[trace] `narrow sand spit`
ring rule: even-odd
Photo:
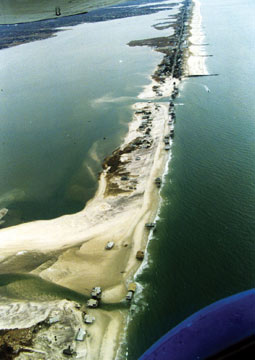
[[[2,230],[0,236],[0,250],[2,259],[13,256],[23,251],[47,252],[61,249],[62,253],[55,263],[45,269],[45,264],[41,265],[32,272],[51,281],[88,294],[91,288],[97,284],[101,285],[104,289],[103,299],[107,302],[119,302],[126,293],[126,280],[138,263],[135,257],[136,251],[145,247],[148,232],[144,226],[146,222],[153,220],[157,206],[158,192],[153,179],[161,175],[167,158],[167,153],[164,149],[163,137],[169,132],[168,119],[168,104],[135,103],[134,108],[151,112],[151,131],[149,136],[137,130],[142,120],[142,114],[134,114],[134,119],[130,124],[130,129],[121,147],[116,153],[123,152],[120,156],[118,168],[112,173],[108,172],[110,167],[106,168],[102,173],[99,182],[99,187],[95,196],[79,214],[70,215],[47,221],[39,221],[24,224]],[[108,241],[115,241],[115,247],[110,251],[105,251],[105,246]],[[128,180],[121,180],[121,173],[128,173]],[[137,145],[132,144],[139,138],[143,143]],[[113,290],[117,285],[118,291]]]
[[[39,321],[46,321],[32,311],[26,310],[33,305],[39,314],[49,315],[56,305],[61,313],[65,311],[66,320],[74,317],[75,319],[71,325],[72,333],[68,339],[57,346],[51,344],[56,340],[52,339],[47,353],[37,355],[33,353],[33,359],[64,359],[61,346],[68,343],[73,344],[77,353],[77,359],[114,359],[124,327],[127,311],[123,305],[124,310],[118,310],[118,306],[124,299],[129,282],[141,263],[136,260],[136,251],[145,249],[148,237],[148,231],[145,227],[145,223],[153,221],[159,204],[159,192],[154,182],[156,177],[162,176],[168,157],[163,140],[173,126],[169,124],[169,103],[156,102],[159,98],[153,90],[155,80],[139,95],[139,99],[150,99],[154,102],[137,102],[134,106],[134,115],[127,134],[122,145],[104,162],[97,192],[94,198],[88,202],[84,210],[76,214],[64,216],[53,220],[32,222],[1,230],[0,235],[0,262],[8,264],[15,260],[18,253],[20,263],[27,261],[27,253],[32,252],[36,254],[58,252],[57,260],[38,264],[31,272],[43,278],[88,295],[94,286],[101,286],[103,290],[102,303],[115,304],[114,310],[98,309],[88,311],[97,318],[93,325],[84,325],[81,310],[77,310],[72,302],[65,301],[47,305],[47,311],[45,303],[28,303],[10,304],[16,311],[16,327],[24,327],[24,316],[30,327],[35,318]],[[206,75],[207,71],[200,47],[202,43],[200,4],[195,1],[190,29],[191,35],[188,41],[190,45],[188,52],[189,58],[186,64],[186,73],[190,75]],[[160,86],[161,98],[172,95],[174,83],[178,87],[179,79],[168,78]],[[80,327],[88,328],[88,336],[85,342],[73,343],[74,333]],[[12,328],[13,324],[7,324],[7,319],[11,312],[0,305],[1,322],[0,327]],[[41,336],[41,330],[35,338],[34,348],[38,350],[48,335]],[[108,241],[115,241],[113,250],[106,251],[105,246]],[[60,323],[59,327],[51,328],[57,333],[67,326]],[[18,359],[28,359],[21,352]],[[146,123],[144,128],[139,128],[142,122]],[[143,118],[147,113],[147,119]]]
[[[154,182],[155,178],[162,174],[168,155],[164,148],[163,137],[169,133],[168,117],[168,103],[135,103],[134,110],[140,110],[151,113],[148,122],[148,126],[151,130],[148,136],[138,129],[142,119],[143,113],[135,114],[128,133],[120,149],[116,150],[115,154],[118,159],[117,166],[112,174],[109,164],[113,157],[109,157],[105,164],[105,168],[101,175],[97,194],[80,213],[46,221],[41,221],[24,224],[2,230],[0,236],[0,248],[2,260],[9,261],[19,253],[19,259],[30,251],[44,253],[61,249],[61,254],[54,263],[43,263],[31,272],[43,278],[85,294],[89,294],[93,286],[100,285],[103,290],[102,302],[107,303],[119,303],[126,296],[127,282],[137,269],[140,264],[135,256],[137,251],[145,249],[148,233],[145,223],[153,220],[157,209],[159,198],[158,190]],[[96,321],[89,329],[90,336],[83,345],[87,352],[87,359],[113,359],[117,350],[120,336],[123,329],[126,310],[119,310],[107,311],[98,309],[90,312],[95,313]],[[109,251],[105,250],[105,245],[110,240],[115,242],[114,248]],[[61,348],[58,355],[51,355],[51,359],[61,359]],[[129,180],[120,180],[125,173]]]

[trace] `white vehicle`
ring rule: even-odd
[[[109,250],[113,248],[115,244],[113,241],[111,241],[107,243],[105,247],[106,250]]]

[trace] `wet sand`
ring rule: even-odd
[[[138,97],[142,100],[148,99],[152,102],[137,102],[134,106],[134,115],[127,134],[122,145],[109,157],[104,162],[97,192],[94,198],[88,202],[84,210],[76,214],[64,216],[53,220],[32,222],[1,230],[0,235],[0,262],[15,260],[18,253],[21,264],[24,255],[23,268],[28,258],[24,256],[30,252],[47,254],[51,252],[59,254],[54,260],[36,264],[30,273],[88,295],[94,286],[101,286],[103,291],[102,304],[116,304],[115,310],[106,310],[104,307],[88,311],[96,317],[95,323],[89,326],[90,337],[79,345],[79,353],[89,359],[114,359],[122,336],[127,312],[123,306],[118,307],[124,300],[128,284],[141,264],[136,258],[136,251],[145,250],[149,232],[145,227],[145,223],[154,221],[159,204],[160,196],[159,191],[154,182],[156,177],[162,177],[169,155],[163,140],[173,126],[168,124],[169,118],[169,98],[164,102],[156,102],[163,97],[170,97],[174,89],[174,81],[177,88],[181,78],[167,77],[160,81],[154,77],[150,85],[145,87],[143,92]],[[194,41],[202,43],[201,24],[197,22],[198,2],[193,8],[193,16],[190,26],[189,51],[193,53],[185,65],[185,75],[207,74],[205,63],[200,61],[199,45],[191,46]],[[145,113],[149,113],[149,119],[144,129],[139,129]],[[114,241],[115,245],[113,249],[105,251],[105,246],[108,241]],[[82,324],[81,313],[78,322],[73,325],[74,330]],[[61,349],[51,358],[62,359]],[[35,314],[27,312],[25,316],[35,318]],[[38,303],[38,312],[44,304]],[[35,340],[34,347],[39,344]]]

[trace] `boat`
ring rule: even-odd
[[[61,12],[60,7],[56,7],[55,10],[55,14],[56,16],[60,16],[61,14]]]

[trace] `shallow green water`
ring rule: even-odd
[[[142,293],[138,294],[136,302],[137,311],[130,322],[127,347],[128,355],[120,358],[136,359],[160,337],[185,318],[201,308],[219,299],[253,287],[255,282],[254,244],[255,224],[255,129],[254,84],[253,79],[255,71],[254,58],[254,2],[247,0],[235,0],[220,1],[202,0],[202,13],[208,53],[214,55],[207,61],[210,72],[221,74],[217,77],[195,78],[184,81],[180,97],[177,100],[177,120],[171,161],[162,194],[164,200],[155,234],[149,245],[148,267],[136,278],[144,288]],[[206,91],[205,85],[209,88],[210,92]]]
[[[149,82],[148,74],[152,73],[162,55],[147,48],[132,48],[125,45],[131,40],[169,34],[169,30],[158,31],[150,26],[173,11],[164,11],[159,14],[141,16],[139,23],[135,17],[99,23],[85,24],[73,27],[57,34],[55,38],[35,42],[0,51],[1,74],[0,79],[1,86],[0,99],[1,114],[0,131],[1,170],[0,187],[0,207],[6,207],[10,210],[6,218],[6,226],[25,221],[37,219],[46,219],[81,210],[96,190],[98,173],[101,169],[101,164],[104,157],[112,152],[121,142],[132,116],[131,105],[136,101],[136,97],[144,85]]]
[[[60,299],[66,299],[79,302],[80,303],[85,303],[88,298],[82,294],[64,287],[57,285],[33,275],[25,274],[0,274],[0,296],[5,298],[9,298],[13,300],[18,299],[34,301],[48,301]]]

